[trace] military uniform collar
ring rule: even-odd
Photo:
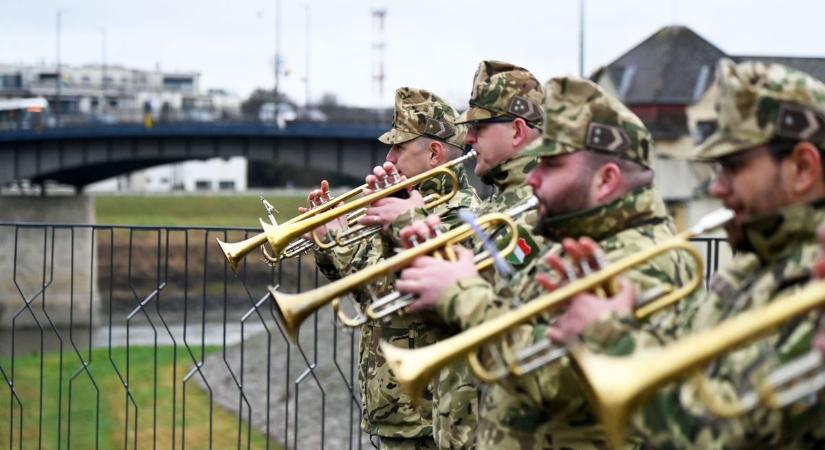
[[[543,228],[536,232],[552,240],[559,241],[566,237],[578,238],[584,236],[588,236],[598,241],[602,240],[623,230],[639,226],[645,223],[655,222],[666,220],[668,215],[664,202],[658,193],[652,186],[638,188],[627,195],[601,206],[559,216],[539,222]]]
[[[815,240],[818,228],[825,218],[825,198],[812,202],[792,205],[770,214],[766,214],[749,220],[742,225],[743,231],[748,249],[754,252],[763,262],[767,263],[782,257],[788,252],[792,250],[792,245],[796,243]]]
[[[435,194],[443,195],[449,193],[452,189],[451,183],[447,179],[446,175],[439,175],[423,182],[418,185],[417,190],[424,196]],[[452,169],[456,175],[459,181],[459,189],[466,188],[469,184],[469,180],[467,176],[466,171],[463,165],[452,166]]]
[[[536,166],[536,161],[535,157],[528,155],[520,154],[512,158],[505,161],[489,170],[482,178],[485,183],[494,186],[501,192],[513,187],[523,185],[528,173]]]

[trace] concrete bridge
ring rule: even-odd
[[[320,123],[294,124],[282,129],[269,125],[253,123],[189,123],[157,124],[150,128],[137,124],[103,125],[51,129],[0,132],[0,185],[7,185],[26,180],[37,185],[48,180],[81,188],[91,183],[144,168],[167,163],[216,157],[245,156],[252,162],[271,162],[288,167],[331,172],[360,179],[376,164],[383,161],[388,148],[376,140],[385,128],[373,126],[345,126]]]

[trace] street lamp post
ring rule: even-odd
[[[579,67],[579,76],[584,78],[585,50],[585,0],[580,0],[579,23]]]
[[[62,82],[61,65],[61,17],[63,11],[58,9],[56,16],[56,96],[55,113],[56,123],[58,127],[61,125],[61,86]]]
[[[280,63],[281,43],[281,0],[275,0],[275,53],[274,68],[275,74],[274,97],[274,118],[275,126],[278,127],[279,103]]]
[[[106,49],[106,42],[107,36],[105,28],[101,27],[99,30],[101,34],[101,87],[100,110],[101,114],[105,113],[107,102],[106,92],[107,88],[107,72]]]
[[[305,105],[306,113],[308,114],[311,101],[310,96],[310,77],[311,55],[310,34],[311,36],[311,6],[308,2],[304,4],[305,12],[305,21],[306,19],[305,28],[305,57],[306,61],[305,76],[304,82],[305,86]]]

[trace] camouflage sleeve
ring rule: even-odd
[[[328,280],[333,281],[346,276],[358,270],[359,267],[364,265],[358,263],[365,259],[369,246],[367,240],[361,240],[349,246],[337,246],[327,250],[319,250],[314,252],[316,264],[320,271]]]
[[[477,276],[469,279],[459,281],[441,293],[436,306],[438,314],[448,325],[463,330],[475,326],[496,315],[505,308],[504,302],[500,300],[492,285],[481,277]]]
[[[334,252],[331,250],[318,250],[314,252],[315,263],[322,275],[329,281],[334,281],[341,278],[342,276],[338,269],[335,261],[336,257]]]

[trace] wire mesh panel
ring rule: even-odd
[[[280,292],[297,293],[323,283],[311,256],[283,261],[275,267],[266,266],[259,256],[249,256],[233,273],[216,243],[216,239],[234,242],[250,237],[253,230],[240,229],[0,223],[0,446],[4,449],[200,449],[357,448],[370,447],[368,436],[361,432],[357,370],[358,336],[335,328],[330,308],[324,308],[302,325],[298,346],[290,344],[277,319],[265,287],[278,284]],[[720,239],[703,239],[696,243],[707,256],[710,275],[720,262]]]

